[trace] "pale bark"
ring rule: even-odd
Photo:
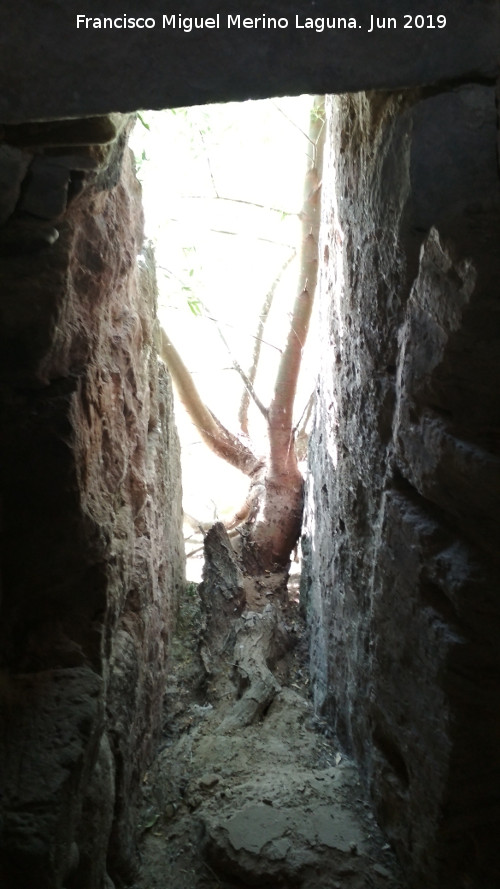
[[[160,328],[161,345],[160,350],[161,356],[169,368],[175,386],[180,399],[205,444],[217,455],[248,476],[252,476],[259,471],[264,462],[253,453],[250,448],[224,427],[203,402],[195,386],[190,373],[164,329]]]
[[[247,375],[248,380],[252,386],[255,382],[258,366],[259,364],[264,330],[273,302],[275,293],[283,274],[295,257],[296,251],[294,250],[292,254],[286,260],[272,284],[266,296],[261,309],[254,345],[252,357],[252,363]],[[240,424],[240,428],[244,435],[249,436],[248,413],[252,392],[247,385],[242,396],[238,413],[238,419]]]
[[[318,275],[318,249],[321,206],[321,178],[324,138],[323,97],[315,97],[309,136],[313,154],[305,180],[303,207],[301,212],[302,236],[298,293],[295,302],[286,345],[281,357],[268,418],[269,457],[265,479],[265,490],[260,512],[252,532],[251,546],[245,548],[247,565],[260,560],[261,567],[268,570],[285,565],[300,534],[303,503],[303,480],[299,469],[294,438],[293,409],[302,356],[308,332]]]
[[[305,178],[302,210],[300,215],[302,231],[298,293],[295,302],[286,345],[282,354],[276,378],[273,397],[269,410],[270,474],[279,478],[290,471],[295,472],[296,462],[293,440],[293,409],[302,356],[308,332],[317,282],[318,266],[318,250],[321,202],[321,175],[323,155],[324,132],[323,97],[316,97],[313,106],[309,136],[313,153],[312,161]]]
[[[168,365],[180,398],[202,438],[212,451],[252,478],[249,498],[230,524],[231,528],[242,521],[242,555],[247,572],[256,574],[286,566],[300,533],[303,501],[303,480],[299,469],[294,438],[293,409],[302,357],[309,327],[318,274],[318,248],[320,217],[321,180],[324,134],[323,97],[315,97],[309,135],[312,157],[305,179],[303,205],[300,215],[302,230],[299,282],[286,344],[281,356],[270,407],[266,412],[269,446],[267,462],[259,459],[248,446],[225,428],[202,401],[187,369],[165,331],[161,330],[161,355]],[[242,429],[246,428],[246,408],[243,408]],[[249,377],[252,389],[254,373],[253,368]]]

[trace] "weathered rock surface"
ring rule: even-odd
[[[14,211],[20,196],[21,183],[23,182],[31,157],[28,153],[19,150],[12,145],[2,144],[0,148],[0,225],[4,224]]]
[[[439,95],[361,95],[330,100],[331,152],[323,183],[326,222],[322,302],[323,358],[307,495],[304,590],[312,632],[311,659],[317,706],[359,762],[370,785],[378,816],[404,864],[412,886],[493,888],[498,884],[499,752],[498,712],[500,704],[498,518],[500,502],[499,420],[500,328],[498,324],[500,195],[496,140],[495,89],[487,86],[469,85]]]
[[[99,17],[101,28],[77,26],[77,16],[83,9],[65,0],[19,0],[14,17],[7,7],[0,12],[0,76],[4,87],[0,96],[0,121],[9,122],[107,114],[110,110],[129,111],[288,94],[342,92],[379,88],[400,88],[440,82],[494,78],[499,72],[500,10],[497,0],[440,0],[439,6],[432,0],[420,0],[418,7],[404,8],[398,0],[386,0],[382,9],[365,0],[351,0],[347,7],[339,3],[277,0],[272,5],[256,0],[240,16],[257,20],[255,27],[227,26],[227,16],[239,13],[230,2],[218,6],[221,27],[189,30],[189,20],[215,16],[215,9],[207,0],[198,0],[187,10],[178,10],[174,15],[158,0],[150,0],[146,9],[129,11],[129,18],[143,16],[153,19],[154,28],[124,28],[124,6],[116,0],[109,0],[101,10],[83,10],[84,15]],[[267,24],[270,18],[287,20],[284,28]],[[120,18],[116,28],[104,24],[104,17]],[[346,27],[337,19],[353,17],[355,27]],[[174,18],[175,26],[163,26],[163,15]],[[313,24],[322,18],[335,23],[333,27]],[[446,27],[439,28],[436,15],[446,16]],[[308,17],[313,27],[304,26]]]
[[[363,810],[359,777],[352,763],[339,759],[339,765],[308,767],[298,753],[298,743],[314,758],[313,735],[308,739],[307,733],[293,726],[291,719],[295,707],[300,720],[300,709],[292,694],[285,695],[276,709],[289,721],[289,730],[295,738],[283,744],[281,763],[277,746],[269,753],[250,733],[251,759],[258,751],[260,760],[246,781],[231,782],[231,799],[206,799],[199,813],[206,831],[204,846],[209,863],[222,876],[239,879],[246,885],[276,887],[300,886],[305,887],[364,886],[369,878],[375,886],[397,886],[399,874],[386,853],[387,879],[380,879],[375,868],[383,841],[376,827],[367,820],[368,811]],[[282,731],[275,713],[274,730]],[[223,785],[228,786],[228,776],[223,774]],[[230,750],[234,744],[229,738],[226,744]]]
[[[217,569],[213,562],[204,575],[203,597],[199,602],[193,590],[181,603],[180,629],[172,650],[176,655],[165,701],[169,718],[159,756],[145,778],[140,873],[134,889],[152,889],[171,885],[179,889],[207,889],[215,883],[227,889],[248,886],[312,889],[362,889],[404,889],[405,883],[392,853],[376,825],[355,765],[324,736],[325,724],[314,719],[303,671],[306,652],[297,603],[278,599],[241,615],[228,613],[215,624],[209,612],[217,605]],[[207,663],[207,648],[219,667],[205,676],[196,656],[198,626],[203,634],[202,662]],[[215,526],[213,538],[206,543],[210,563],[222,537],[222,526]],[[227,590],[227,559],[217,560],[222,570],[220,585]],[[259,694],[263,687],[269,692],[265,698]],[[227,631],[221,634],[222,619]]]
[[[37,149],[20,139],[0,152],[0,177],[12,173],[0,236],[4,249],[0,265],[2,326],[0,331],[1,421],[2,590],[0,644],[0,882],[5,889],[26,889],[35,885],[49,889],[103,889],[128,878],[135,851],[135,809],[143,768],[153,752],[160,725],[166,666],[166,650],[178,589],[183,579],[178,441],[173,423],[171,384],[156,355],[155,280],[146,256],[140,259],[143,237],[140,189],[123,148],[129,121],[121,119],[116,143],[82,152],[63,146],[60,158],[43,153],[43,125],[38,125]],[[79,193],[71,192],[72,171],[81,172]]]
[[[363,0],[333,13],[360,17],[360,30],[241,29],[185,32],[180,28],[78,30],[70,3],[23,1],[0,9],[0,364],[3,552],[0,644],[2,885],[109,889],[108,865],[117,883],[129,872],[136,791],[157,727],[172,592],[179,582],[178,477],[169,456],[176,453],[169,382],[156,364],[150,280],[135,267],[142,238],[138,191],[121,165],[129,121],[115,112],[285,93],[430,87],[422,93],[344,97],[333,103],[332,160],[323,188],[329,230],[324,242],[323,360],[308,500],[306,595],[312,631],[312,668],[317,706],[361,764],[379,813],[415,887],[498,889],[499,704],[498,605],[499,283],[498,130],[500,4],[492,0],[420,0],[419,15],[447,15],[446,29],[402,28],[400,2],[385,2],[383,17],[397,16],[398,28],[368,33],[368,17],[380,12]],[[310,16],[310,5],[279,2],[271,10],[258,0],[250,15]],[[224,827],[210,827],[214,844],[227,845]],[[248,799],[226,814],[237,827]],[[123,15],[123,6],[112,0],[100,15]],[[332,16],[332,5],[315,3],[314,16]],[[152,0],[147,15],[163,16],[159,0]],[[202,1],[189,14],[214,15]],[[266,805],[256,792],[251,805]]]

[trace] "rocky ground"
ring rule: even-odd
[[[240,573],[220,525],[205,545],[206,560],[203,586],[189,585],[181,609],[177,635],[172,648],[171,678],[166,695],[166,730],[157,759],[144,779],[144,801],[141,826],[140,873],[134,889],[236,889],[248,886],[301,889],[404,889],[404,881],[391,851],[377,827],[354,764],[339,750],[320,719],[315,717],[309,696],[306,668],[307,643],[298,605],[297,576],[285,586],[282,577],[263,576],[250,586]]]

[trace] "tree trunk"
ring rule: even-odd
[[[242,560],[246,571],[254,575],[286,568],[300,534],[303,503],[303,480],[299,469],[295,445],[295,430],[293,426],[293,409],[303,350],[307,336],[318,274],[318,247],[320,216],[321,176],[324,136],[324,96],[314,99],[309,135],[311,162],[305,178],[303,204],[300,215],[302,230],[299,283],[286,344],[281,356],[271,404],[266,413],[269,447],[266,461],[259,459],[245,443],[226,430],[201,400],[188,371],[166,333],[162,329],[161,354],[169,367],[180,398],[206,444],[219,456],[252,478],[249,496],[230,526],[240,524]]]
[[[282,354],[276,378],[273,397],[268,413],[268,431],[269,451],[261,507],[251,534],[245,538],[244,559],[247,570],[255,572],[280,569],[287,565],[300,534],[303,508],[303,481],[298,465],[293,424],[293,409],[299,372],[311,316],[318,274],[318,249],[321,207],[321,179],[324,139],[324,96],[316,96],[312,109],[309,136],[312,152],[311,164],[305,178],[303,204],[301,213],[302,237],[298,294],[295,302],[286,345]]]

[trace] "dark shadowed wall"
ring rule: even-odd
[[[415,886],[494,889],[499,885],[498,837],[500,784],[498,622],[498,355],[499,231],[497,82],[499,77],[500,5],[496,0],[420,0],[425,27],[410,27],[396,0],[384,4],[383,19],[394,18],[398,27],[371,31],[371,16],[380,12],[365,0],[314,4],[314,18],[351,16],[355,28],[299,28],[313,12],[310,3],[250,4],[244,15],[286,18],[287,28],[226,26],[233,9],[222,7],[219,29],[163,28],[159,0],[139,10],[107,0],[97,16],[147,15],[155,20],[151,30],[77,28],[73,3],[21,1],[0,11],[0,337],[2,588],[0,607],[0,880],[7,889],[109,889],[127,884],[133,869],[136,795],[160,725],[167,645],[178,588],[182,583],[178,455],[169,379],[157,359],[154,279],[143,245],[141,199],[125,147],[129,117],[136,109],[305,92],[345,94],[329,100],[329,149],[323,184],[325,228],[322,245],[322,366],[306,503],[304,597],[311,627],[311,663],[316,704],[365,771],[379,817]],[[207,3],[194,2],[188,16],[213,17]],[[432,27],[438,14],[446,16],[446,28]]]
[[[498,297],[500,282],[500,188],[496,147],[497,116],[494,87],[470,85],[437,94],[361,94],[329,100],[330,154],[325,171],[323,273],[321,292],[322,365],[307,487],[303,591],[312,631],[311,656],[316,703],[364,768],[380,820],[397,848],[414,886],[495,886],[498,878],[500,702],[498,511],[500,495],[499,422],[500,334]]]

